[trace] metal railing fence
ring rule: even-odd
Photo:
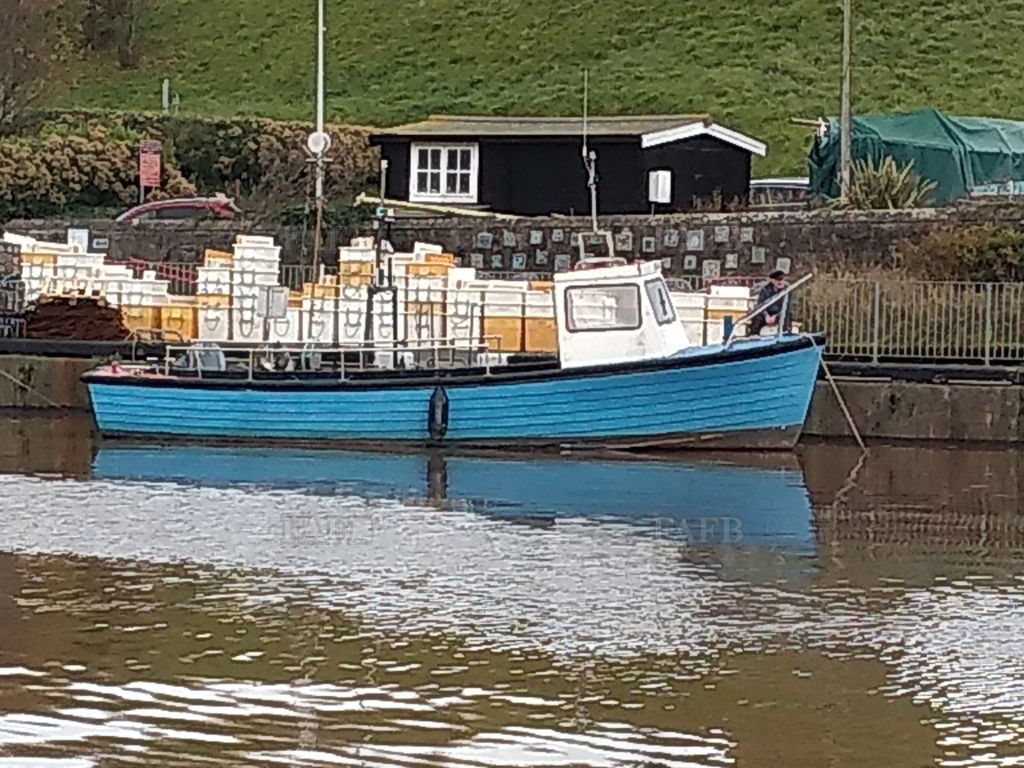
[[[880,363],[890,362],[962,363],[984,365],[1024,365],[1024,283],[942,282],[904,279],[897,277],[878,279],[848,279],[817,277],[793,296],[792,314],[804,330],[824,332],[827,336],[826,355],[830,358]],[[141,278],[143,270],[154,270],[159,277],[171,281],[170,292],[176,295],[196,295],[196,265],[181,263],[150,264],[134,261],[128,263]],[[753,289],[764,280],[756,277],[706,277],[696,276],[666,276],[670,289],[678,291],[705,291],[714,284],[739,285]],[[313,269],[307,265],[286,264],[281,266],[281,283],[294,291],[313,281]],[[536,272],[501,272],[477,270],[483,279],[550,280],[551,274]],[[9,323],[5,335],[16,335],[22,330]]]
[[[826,332],[829,356],[880,362],[889,361],[958,362],[988,365],[1015,365],[1024,362],[1024,283],[936,282],[905,280],[855,280],[823,279],[812,282],[796,299],[796,315],[805,329]]]

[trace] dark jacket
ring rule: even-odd
[[[759,291],[756,305],[761,306],[769,301],[775,296],[783,291],[786,288],[777,289],[772,282],[768,281]],[[782,311],[785,299],[776,302],[765,310],[765,314],[772,316],[778,316]]]
[[[748,327],[749,335],[757,335],[765,325],[766,316],[780,318],[777,324],[786,330],[793,315],[792,294],[788,299],[782,298],[752,319]],[[759,291],[757,297],[757,307],[762,306],[784,290],[786,286],[778,290],[769,280]],[[788,305],[785,317],[780,317],[784,306],[788,301]]]

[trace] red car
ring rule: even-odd
[[[135,207],[123,213],[115,219],[115,223],[125,223],[163,221],[194,221],[202,219],[231,219],[242,212],[232,199],[222,196],[199,198],[181,198],[149,202]]]

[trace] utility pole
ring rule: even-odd
[[[852,0],[842,0],[843,20],[842,47],[842,65],[840,147],[840,197],[843,202],[847,202],[850,188],[852,169],[852,97],[851,74],[852,34]]]

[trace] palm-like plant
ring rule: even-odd
[[[887,155],[877,162],[871,158],[856,161],[852,168],[850,188],[846,200],[836,202],[840,207],[867,210],[916,208],[929,206],[931,194],[937,186],[935,181],[921,179],[913,170],[913,161],[901,166],[892,157]]]

